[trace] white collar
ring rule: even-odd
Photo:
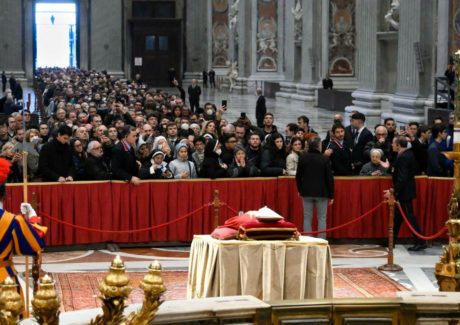
[[[3,206],[3,201],[0,201],[0,209],[4,210],[3,209],[4,207]]]

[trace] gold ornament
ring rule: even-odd
[[[444,155],[449,159],[454,161],[454,183],[452,195],[448,206],[449,218],[446,224],[449,235],[449,245],[444,248],[440,261],[435,264],[435,275],[437,279],[440,291],[460,291],[460,211],[459,207],[460,197],[460,139],[457,138],[460,136],[460,50],[455,53],[455,64],[456,84],[454,106],[454,150],[450,152],[444,152]]]
[[[95,324],[116,325],[123,324],[125,320],[123,313],[126,306],[125,303],[132,289],[129,278],[125,272],[125,267],[123,262],[118,255],[112,262],[109,272],[100,284],[100,290],[101,294],[100,298],[103,303],[102,310],[103,308],[103,314],[96,317],[96,319],[92,320],[90,324]]]
[[[38,289],[32,301],[33,313],[35,318],[39,324],[54,325],[59,325],[60,304],[60,300],[57,294],[54,286],[55,282],[53,280],[50,276],[46,274],[38,283]]]
[[[20,296],[17,290],[17,284],[8,276],[3,282],[0,287],[0,325],[11,325],[16,324],[19,316],[23,310],[24,305]]]
[[[144,291],[144,299],[142,307],[137,313],[131,313],[128,318],[127,324],[134,325],[147,325],[154,319],[158,309],[161,303],[160,300],[161,295],[166,291],[163,281],[161,277],[161,272],[162,268],[158,261],[154,261],[148,268],[148,272],[143,279],[140,284],[140,288]]]

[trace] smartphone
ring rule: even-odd
[[[246,113],[245,112],[241,112],[241,116],[239,116],[243,119],[246,119]]]
[[[400,125],[400,131],[405,131],[405,125]]]
[[[221,103],[222,106],[227,106],[227,100],[222,100]]]
[[[109,135],[109,134],[108,130],[106,130],[103,132],[104,136],[108,137]]]

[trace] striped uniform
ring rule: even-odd
[[[16,276],[17,272],[13,264],[13,255],[36,255],[44,246],[44,241],[37,232],[32,224],[25,220],[22,215],[14,215],[1,209],[0,210],[0,282],[2,282],[9,276],[17,283],[19,283]]]

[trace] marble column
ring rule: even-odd
[[[436,76],[443,76],[448,64],[449,49],[448,45],[449,45],[449,1],[438,1],[437,24],[438,24],[437,29],[437,52],[436,59],[437,57],[436,68]]]
[[[235,88],[234,86],[235,91],[242,93],[247,93],[249,90],[248,78],[250,75],[251,68],[250,59],[250,54],[254,45],[251,42],[251,33],[248,32],[251,26],[251,5],[249,1],[240,0],[239,4],[239,8],[237,20],[238,20],[237,26],[238,36],[237,44],[238,48],[238,76]]]
[[[379,20],[380,22],[379,0],[356,0],[356,26],[357,34],[356,39],[357,55],[355,63],[357,66],[359,87],[352,93],[353,99],[353,105],[346,108],[345,111],[349,112],[353,110],[357,110],[366,115],[368,125],[374,125],[380,122],[381,109],[380,98],[378,91],[378,78],[380,78],[380,74],[378,70],[378,65],[381,59],[379,48],[379,42],[377,36]]]
[[[435,44],[434,39],[434,33],[435,29],[433,15],[434,4],[430,1],[418,0],[401,0],[398,45],[397,81],[396,91],[390,100],[393,105],[391,116],[401,123],[406,123],[412,121],[423,122],[426,120],[425,115],[426,106],[429,94],[432,92],[432,81],[433,53]]]
[[[295,20],[292,11],[296,6],[296,0],[286,0],[284,3],[284,20],[285,22],[283,40],[284,38],[284,58],[285,62],[284,77],[285,75],[284,81],[280,82],[280,91],[276,93],[276,98],[290,99],[296,92],[295,74],[299,69],[300,63],[295,61],[301,59],[296,57],[295,27]],[[278,6],[283,6],[280,2]]]
[[[321,70],[321,59],[322,33],[322,18],[323,4],[315,0],[301,0],[303,10],[301,55],[302,59],[301,64],[301,80],[296,87],[297,93],[292,96],[292,98],[312,103],[316,101],[316,91],[319,78],[319,70]]]
[[[119,77],[124,77],[123,64],[123,26],[123,0],[99,0],[90,2],[91,7],[90,11],[91,15],[90,19],[91,23],[90,38],[90,68],[98,71],[105,70],[110,74]]]
[[[23,26],[31,26],[31,24],[24,24],[23,15],[23,5],[22,1],[14,0],[1,0],[0,21],[0,26],[3,26],[0,30],[0,71],[5,70],[8,76],[12,73],[14,73],[16,77],[23,78],[25,77],[24,57],[23,36]]]

